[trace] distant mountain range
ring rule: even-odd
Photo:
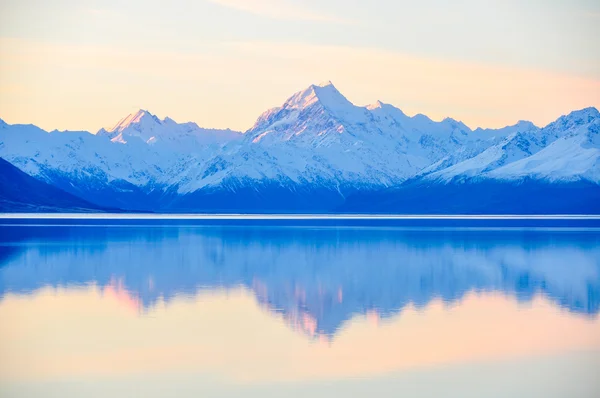
[[[436,122],[421,114],[410,117],[397,108],[380,102],[364,107],[353,105],[329,82],[312,86],[291,96],[283,105],[264,112],[252,128],[243,133],[227,130],[204,129],[193,123],[178,123],[169,118],[161,120],[147,111],[141,110],[124,118],[113,127],[96,133],[45,131],[33,125],[9,125],[0,120],[0,157],[30,176],[99,209],[121,209],[126,211],[181,212],[268,212],[451,213],[600,213],[600,113],[594,107],[575,111],[542,128],[525,121],[500,129],[471,129],[462,123],[449,118]],[[34,192],[22,187],[16,192],[13,184],[2,184],[2,196],[11,196],[0,204],[2,211],[40,210],[49,211],[51,203],[36,204]],[[64,211],[63,193],[45,195],[56,208]],[[82,209],[80,205],[73,205],[72,210]]]

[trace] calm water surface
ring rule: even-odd
[[[600,233],[598,229],[364,228],[347,227],[102,225],[12,226],[0,225],[0,397],[252,396],[329,397],[396,396],[427,397],[600,397]]]

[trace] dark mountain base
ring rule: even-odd
[[[62,190],[28,175],[10,163],[0,158],[0,212],[99,212],[106,211],[107,209],[79,198]]]
[[[344,198],[337,190],[319,189],[313,189],[306,187],[299,187],[292,189],[273,184],[274,185],[263,185],[256,187],[239,187],[234,190],[221,189],[217,190],[201,190],[188,195],[173,197],[169,203],[164,203],[160,210],[164,212],[224,213],[327,213],[344,203]]]
[[[121,181],[99,184],[95,179],[71,181],[58,174],[46,173],[52,185],[28,175],[0,158],[0,212],[94,212],[111,211],[175,213],[244,213],[248,214],[267,213],[363,213],[386,214],[600,214],[600,185],[587,182],[547,183],[528,179],[517,182],[502,182],[486,180],[457,181],[447,184],[426,183],[422,181],[409,181],[396,188],[378,191],[361,191],[353,187],[345,187],[341,190],[290,184],[230,184],[217,189],[203,189],[187,195],[179,195],[175,190],[165,191],[148,187],[143,189]]]
[[[385,213],[408,214],[600,214],[600,186],[586,182],[556,183],[552,184],[529,180],[517,182],[495,182],[487,181],[481,182],[438,184],[408,183],[396,189],[377,192],[356,194],[348,198],[344,204],[335,209],[338,213]]]
[[[46,170],[44,174],[46,178],[50,180],[52,185],[70,194],[92,203],[99,207],[117,209],[124,211],[139,212],[150,212],[159,207],[159,201],[156,195],[149,194],[138,187],[125,181],[115,181],[98,183],[98,179],[90,178],[89,180],[83,179],[72,180],[50,170]]]

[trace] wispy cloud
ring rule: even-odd
[[[229,8],[274,19],[296,20],[337,23],[351,23],[353,22],[336,16],[319,13],[301,6],[293,4],[286,0],[207,0],[207,1]]]

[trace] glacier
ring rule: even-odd
[[[392,105],[378,101],[368,106],[357,106],[344,97],[330,81],[296,92],[280,106],[266,110],[246,132],[201,128],[194,122],[178,123],[168,117],[161,119],[146,110],[140,110],[97,132],[46,131],[32,125],[10,125],[0,120],[0,157],[29,175],[98,206],[133,211],[178,212],[307,212],[478,213],[533,212],[600,213],[600,114],[596,108],[582,109],[561,117],[543,128],[525,120],[501,129],[472,129],[451,117],[438,122],[420,114],[411,117]]]

